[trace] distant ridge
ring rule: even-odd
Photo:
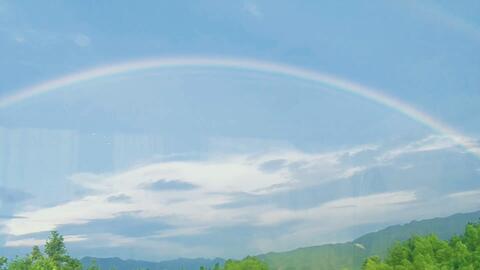
[[[447,217],[430,219],[418,221],[412,221],[406,224],[390,226],[376,232],[368,233],[354,240],[353,243],[358,243],[363,245],[368,248],[371,254],[384,256],[388,250],[388,247],[395,243],[397,241],[405,241],[413,235],[426,235],[434,233],[440,238],[444,240],[447,240],[453,236],[464,233],[465,225],[471,222],[476,222],[480,221],[480,211],[475,211],[477,212],[455,214]]]
[[[455,235],[462,234],[467,223],[480,221],[480,211],[457,214],[445,217],[414,221],[400,225],[394,225],[375,232],[368,233],[350,242],[300,248],[285,252],[273,252],[256,256],[268,264],[271,270],[359,270],[362,264],[367,257],[374,255],[384,256],[387,252],[389,247],[397,241],[403,241],[414,235],[425,235],[434,233],[443,239],[448,239]],[[101,269],[132,270],[142,269],[157,270],[199,270],[200,266],[212,267],[217,263],[223,265],[225,260],[221,258],[209,259],[200,258],[194,259],[181,258],[173,260],[154,262],[135,260],[123,260],[119,258],[102,258],[84,257],[81,261],[86,269],[94,259]]]
[[[462,234],[467,223],[480,221],[480,211],[469,213],[456,214],[446,217],[415,221],[406,224],[390,226],[379,231],[366,234],[350,242],[337,244],[329,244],[311,247],[300,248],[291,251],[274,253],[269,253],[257,256],[261,259],[267,262],[272,270],[337,270],[350,269],[355,270],[359,270],[362,264],[367,257],[374,255],[384,256],[387,252],[389,247],[397,241],[401,241],[406,240],[413,235],[426,235],[434,233],[443,239],[448,239],[455,235]]]
[[[85,270],[90,265],[92,261],[95,261],[98,266],[102,269],[108,270],[112,269],[121,270],[135,270],[139,269],[160,270],[199,270],[200,266],[212,267],[217,263],[223,265],[225,259],[217,258],[213,259],[197,258],[192,259],[186,258],[182,258],[157,262],[144,261],[138,260],[123,260],[117,257],[111,258],[105,258],[85,257],[80,260]]]

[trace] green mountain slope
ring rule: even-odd
[[[260,255],[259,258],[265,261],[270,267],[270,269],[287,270],[302,269],[300,270],[315,269],[338,269],[336,270],[351,269],[355,265],[360,265],[366,257],[366,253],[364,249],[351,243],[342,243],[340,244],[333,244],[297,249],[292,251],[277,253],[269,253],[264,255]]]
[[[413,235],[425,235],[433,233],[437,234],[441,239],[448,239],[454,235],[463,233],[465,225],[469,222],[480,221],[480,211],[463,214],[456,214],[448,217],[431,219],[419,221],[413,221],[407,224],[391,226],[379,231],[367,234],[358,238],[351,242],[338,244],[331,244],[298,249],[291,251],[265,254],[258,257],[268,263],[272,270],[327,270],[360,269],[362,263],[368,256],[375,255],[385,255],[389,247],[397,241],[402,241],[407,239]]]
[[[366,234],[350,242],[337,244],[329,244],[318,246],[302,248],[285,252],[273,252],[257,256],[268,264],[272,270],[355,270],[360,269],[363,262],[368,256],[377,255],[384,256],[387,252],[388,248],[397,241],[403,241],[414,235],[427,235],[433,233],[437,234],[441,239],[449,239],[454,235],[463,233],[466,223],[480,221],[480,211],[471,213],[457,214],[447,217],[416,221],[401,225],[391,226],[379,231]],[[110,269],[114,267],[118,270],[146,269],[155,270],[175,270],[179,269],[196,270],[202,265],[211,267],[216,263],[224,264],[224,260],[219,258],[211,260],[207,259],[181,259],[159,262],[152,262],[129,260],[123,260],[116,258],[93,258],[87,257],[82,259],[83,266],[88,266],[93,259],[103,269]]]
[[[472,222],[479,221],[480,217],[480,211],[463,214],[457,214],[444,218],[437,218],[419,221],[413,221],[407,224],[391,226],[377,232],[369,233],[354,240],[353,243],[358,243],[366,247],[369,252],[369,255],[378,255],[382,256],[386,255],[388,248],[397,241],[401,241],[406,240],[413,235],[427,235],[433,233],[437,234],[441,239],[446,240],[457,234],[462,234],[467,223]]]

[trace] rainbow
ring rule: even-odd
[[[71,74],[12,92],[15,94],[0,98],[0,109],[44,93],[56,90],[66,86],[72,85],[98,78],[112,75],[157,68],[190,67],[208,67],[238,69],[282,75],[315,82],[320,84],[330,89],[347,92],[367,99],[388,107],[401,113],[412,119],[425,125],[438,132],[447,136],[456,144],[463,147],[480,158],[480,147],[473,139],[466,136],[438,120],[406,103],[385,94],[377,90],[327,74],[279,63],[260,61],[251,59],[237,58],[202,57],[168,57],[164,58],[153,58],[142,60],[132,61],[111,65],[94,68],[76,73]]]

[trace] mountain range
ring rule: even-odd
[[[173,269],[177,270],[199,270],[200,266],[205,266],[209,268],[213,268],[216,263],[223,265],[225,260],[220,258],[211,259],[199,258],[180,258],[176,259],[157,262],[146,261],[136,260],[123,260],[119,258],[105,258],[85,257],[80,260],[85,269],[89,267],[93,261],[98,267],[103,270],[108,270],[112,269],[121,270],[136,270],[140,269],[157,270],[169,270]]]
[[[480,221],[480,211],[457,214],[451,216],[410,222],[406,224],[390,226],[384,229],[366,234],[350,242],[306,247],[284,252],[273,252],[256,256],[260,259],[264,260],[272,270],[293,270],[297,269],[308,270],[339,270],[348,269],[355,270],[360,269],[363,262],[367,257],[374,255],[384,256],[387,252],[389,247],[397,241],[403,241],[414,235],[425,235],[434,233],[442,239],[448,239],[453,236],[463,233],[464,228],[467,223]],[[198,270],[200,266],[213,267],[216,263],[223,264],[225,260],[220,258],[210,259],[201,258],[193,259],[180,258],[175,260],[156,262],[129,260],[124,260],[117,258],[98,258],[86,257],[81,260],[83,265],[88,267],[93,259],[101,269],[133,270],[138,269],[161,270]]]

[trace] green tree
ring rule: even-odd
[[[33,261],[37,261],[43,259],[43,255],[38,246],[34,246],[32,249],[32,251],[30,255],[31,260]]]
[[[268,270],[268,265],[264,262],[255,257],[249,256],[240,261],[232,260],[227,260],[224,267],[224,270]]]
[[[367,259],[363,264],[362,269],[367,270],[445,270],[469,270],[480,269],[480,223],[475,224],[467,224],[464,235],[452,237],[449,241],[440,240],[436,235],[421,236],[414,236],[404,242],[395,244],[389,251],[384,261],[375,256]]]
[[[55,263],[55,262],[47,258],[44,257],[34,262],[33,263],[29,269],[34,270],[56,270],[60,269]]]
[[[56,231],[52,231],[50,236],[45,245],[45,252],[49,258],[57,262],[61,261],[67,254],[67,251],[64,242],[64,238]]]
[[[5,270],[7,266],[8,261],[7,258],[3,257],[0,257],[0,270]]]
[[[82,270],[82,266],[79,260],[73,258],[68,255],[67,250],[65,246],[63,237],[57,232],[53,231],[47,241],[45,247],[45,256],[38,246],[34,246],[29,254],[24,257],[17,257],[9,262],[4,257],[0,257],[0,270]],[[88,270],[98,270],[98,268],[90,268]]]
[[[226,261],[223,270],[269,270],[268,265],[264,262],[255,257],[249,256],[247,256],[247,257],[241,260],[236,260],[230,259]],[[222,270],[222,268],[217,262],[214,266],[213,270]],[[201,265],[200,270],[207,270],[207,268]]]
[[[375,270],[388,270],[392,269],[391,267],[381,261],[380,257],[376,256],[371,256],[373,257],[368,258],[365,261],[362,267],[362,269]]]
[[[82,268],[80,261],[69,256],[66,247],[64,243],[64,238],[56,231],[52,231],[48,240],[45,245],[45,253],[48,257],[49,263],[43,262],[41,263],[46,264],[55,264],[56,269],[63,270],[81,270]]]

